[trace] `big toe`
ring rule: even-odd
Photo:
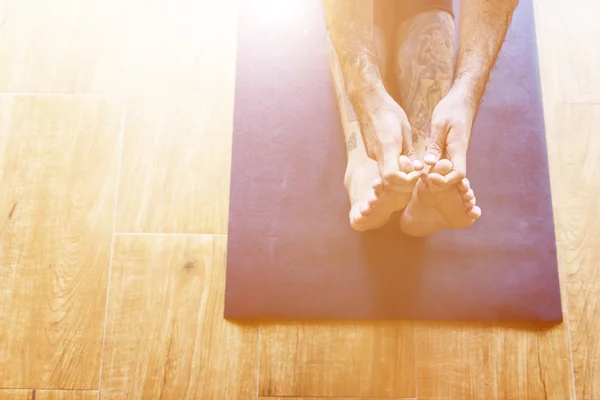
[[[426,176],[428,184],[431,189],[438,188],[442,188],[445,183],[445,175],[449,174],[452,170],[453,166],[450,161],[446,159],[442,159],[432,166]]]
[[[442,159],[439,161],[430,169],[430,173],[437,173],[443,176],[449,174],[452,170],[453,166],[451,161],[446,159]]]

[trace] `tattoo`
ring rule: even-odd
[[[348,96],[343,80],[341,68],[339,64],[339,58],[336,53],[335,49],[332,44],[329,36],[328,35],[329,57],[330,65],[336,96],[338,111],[342,119],[346,116],[348,124],[342,121],[343,127],[343,132],[346,137],[345,142],[346,140],[347,151],[350,152],[358,147],[357,134],[362,136],[360,130],[358,133],[352,129],[350,124],[357,120],[356,115],[350,102]]]
[[[333,75],[336,82],[336,99],[339,104],[343,100],[345,107],[346,115],[348,122],[353,122],[358,119],[355,112],[351,102],[347,91],[345,85],[343,78],[343,72],[340,65],[339,58],[336,51],[331,42],[331,38],[332,37],[328,36],[328,40],[330,48],[330,65],[333,70]]]
[[[449,90],[452,84],[454,51],[455,47],[454,28],[454,22],[452,16],[445,12],[438,11],[419,14],[402,24],[398,31],[399,52],[397,66],[397,79],[401,95],[402,105],[407,114],[413,133],[413,142],[417,148],[421,147],[430,134],[430,126],[431,116],[436,105]]]
[[[360,112],[363,105],[363,95],[373,91],[382,84],[378,64],[378,59],[373,30],[373,0],[323,0],[324,7],[328,28],[332,43],[338,55],[343,76],[349,99],[356,112]]]
[[[348,152],[357,148],[357,133],[354,131],[352,131],[347,141],[347,150]]]

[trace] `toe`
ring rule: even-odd
[[[411,192],[420,176],[420,171],[413,171],[407,174],[399,171],[395,174],[393,180],[390,179],[390,184],[389,189],[394,192],[398,193],[402,193]]]
[[[445,185],[447,182],[445,175],[449,174],[452,170],[452,164],[448,159],[443,159],[438,161],[435,165],[431,167],[428,174],[429,182],[433,185],[441,187]]]
[[[453,166],[450,160],[446,159],[442,159],[436,163],[431,169],[430,172],[434,172],[442,175],[446,175],[452,171]]]
[[[460,191],[467,192],[470,188],[470,181],[466,178],[465,178],[457,185]]]
[[[477,206],[473,206],[467,213],[467,215],[472,218],[476,219],[480,218],[481,214],[481,209]]]
[[[372,192],[367,199],[367,203],[371,209],[374,207],[378,199],[378,197],[375,192]]]
[[[436,186],[440,186],[444,184],[445,182],[444,176],[436,172],[430,172],[428,175],[428,179],[431,184]]]
[[[359,205],[359,210],[361,215],[366,216],[364,215],[368,215],[371,213],[372,209],[368,202],[364,202]]]
[[[380,195],[384,192],[385,188],[385,185],[382,179],[376,179],[372,187],[376,195]]]
[[[463,199],[466,200],[470,200],[475,198],[473,190],[470,188],[465,192],[463,194]]]

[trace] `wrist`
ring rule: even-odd
[[[361,113],[367,108],[375,107],[385,99],[385,96],[389,96],[381,78],[379,74],[380,73],[374,74],[363,74],[359,77],[357,76],[348,89],[348,94],[350,101],[356,112]]]
[[[474,114],[478,108],[482,99],[485,88],[485,84],[481,84],[486,81],[485,77],[479,77],[475,75],[462,74],[458,76],[451,87],[451,91],[464,100],[470,111]]]
[[[472,86],[457,81],[451,88],[447,96],[453,99],[454,104],[456,108],[455,110],[460,110],[460,118],[472,124],[475,119],[479,106],[479,102]]]

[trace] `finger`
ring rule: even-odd
[[[453,170],[455,171],[464,178],[467,172],[466,158],[467,148],[467,143],[462,141],[455,143],[450,143],[447,147],[446,152],[447,150],[449,160],[453,163]],[[461,135],[456,135],[457,137],[461,137]]]
[[[412,129],[407,121],[402,124],[403,154],[407,156],[412,163],[412,168],[417,170],[421,170],[423,168],[423,164],[419,160],[413,145]]]
[[[413,164],[414,169],[420,171],[424,168],[424,164],[418,159],[416,155],[415,155],[413,160],[412,158]]]
[[[424,171],[420,171],[420,178],[423,183],[424,183],[429,190],[433,190],[435,189],[435,185],[431,182],[430,175],[432,174],[427,172],[429,171],[422,170]]]
[[[413,163],[409,158],[409,157],[405,155],[401,155],[398,162],[400,171],[404,172],[405,173],[409,173],[413,171],[414,169]]]
[[[391,183],[390,179],[394,180],[393,179],[394,174],[399,171],[399,162],[398,158],[400,153],[399,149],[395,146],[387,146],[387,149],[384,151],[383,156],[378,162],[381,176],[384,180],[388,180]]]
[[[446,124],[432,123],[431,126],[431,135],[427,142],[425,153],[424,162],[429,165],[434,165],[442,157],[443,147],[446,141],[447,133],[447,128]]]

